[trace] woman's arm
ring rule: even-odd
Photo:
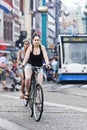
[[[18,53],[17,60],[17,64],[20,64],[21,60],[21,50],[19,50]]]
[[[43,54],[44,59],[46,63],[46,65],[49,65],[49,60],[46,49],[45,48],[42,44],[41,47]]]

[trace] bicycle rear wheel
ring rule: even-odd
[[[34,119],[37,121],[39,121],[41,118],[43,110],[43,99],[44,101],[43,97],[44,98],[43,94],[43,90],[41,86],[38,84],[36,87],[36,91],[34,93],[34,101],[33,105]]]

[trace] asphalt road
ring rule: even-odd
[[[19,91],[16,91],[12,92],[8,91],[6,92],[1,89],[1,84],[0,87],[0,130],[20,130],[18,129],[25,130],[67,130],[87,130],[87,85],[85,84],[58,84],[51,82],[47,83],[43,83],[44,97],[44,109],[42,117],[40,121],[41,122],[35,122],[33,118],[30,117],[29,112],[29,108],[25,107],[24,105],[24,101],[19,99]],[[9,88],[11,87],[11,81],[6,84],[10,87]],[[20,86],[16,86],[19,88],[20,88]]]

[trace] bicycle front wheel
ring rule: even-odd
[[[33,107],[34,117],[36,121],[39,121],[41,118],[43,110],[43,102],[44,100],[43,91],[42,87],[38,84],[36,87],[36,90],[34,94],[34,102]]]

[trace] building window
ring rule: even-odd
[[[4,21],[4,38],[6,41],[6,21]]]
[[[4,39],[7,40],[12,40],[12,23],[9,21],[4,21]]]
[[[33,11],[33,0],[30,0],[30,10]]]

